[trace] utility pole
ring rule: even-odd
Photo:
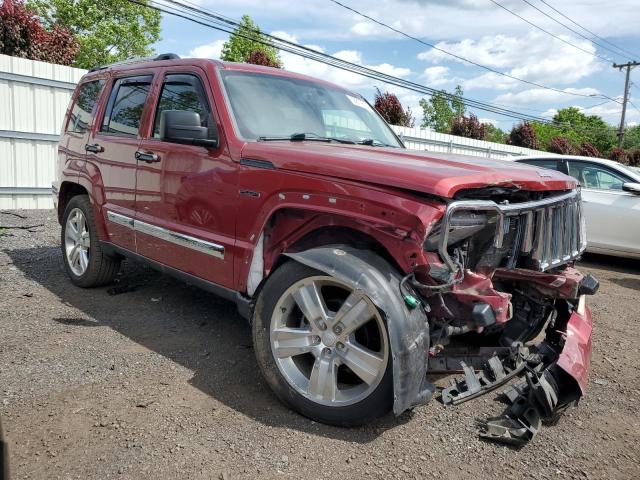
[[[623,68],[626,68],[625,90],[624,91],[623,104],[621,118],[619,129],[617,134],[618,140],[618,148],[622,147],[624,132],[626,110],[628,99],[629,88],[630,74],[631,69],[636,66],[640,65],[640,62],[632,61],[625,64],[613,64],[613,68],[618,68],[621,72]]]

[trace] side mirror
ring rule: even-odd
[[[164,141],[178,143],[204,146],[210,148],[216,148],[219,143],[218,131],[215,127],[209,128],[201,126],[201,121],[200,116],[197,112],[180,110],[165,110],[161,112],[160,121],[160,138]]]
[[[627,182],[622,185],[622,190],[628,192],[638,195],[640,195],[640,183],[632,182]]]

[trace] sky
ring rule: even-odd
[[[614,126],[619,124],[622,105],[601,96],[622,100],[625,75],[611,65],[640,59],[640,0],[494,0],[379,0],[339,0],[344,4],[437,47],[509,75],[559,90],[553,91],[510,79],[469,64],[400,35],[327,0],[189,0],[200,6],[237,20],[248,13],[263,31],[379,71],[431,87],[451,91],[459,84],[467,97],[536,116],[551,118],[557,109],[574,106],[589,114],[599,115]],[[419,101],[422,95],[287,53],[281,51],[281,59],[285,69],[329,80],[373,99],[376,87],[397,94],[403,105],[411,108],[419,126],[422,116]],[[162,22],[162,39],[155,46],[157,52],[172,52],[184,57],[218,58],[227,34],[164,14]],[[628,127],[640,123],[640,66],[631,72],[630,100],[638,107],[629,104],[626,117]],[[516,120],[479,110],[470,110],[482,120],[508,130]],[[498,3],[559,38],[543,32],[499,7]],[[601,38],[596,38],[550,9],[548,4]],[[572,28],[573,32],[534,9],[531,4]],[[628,51],[621,52],[610,44]]]

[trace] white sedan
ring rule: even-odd
[[[610,160],[587,157],[565,155],[543,156],[515,157],[515,161],[560,171],[576,178],[582,187],[582,195],[587,231],[587,251],[622,257],[640,258],[640,169],[626,166]]]

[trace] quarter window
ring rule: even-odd
[[[168,110],[179,110],[195,112],[199,114],[202,127],[212,128],[214,124],[210,107],[200,79],[194,75],[182,74],[174,74],[166,76],[156,110],[154,124],[154,129],[153,134],[154,138],[160,138],[160,120],[162,112]]]
[[[101,132],[115,135],[126,136],[136,136],[139,129],[143,110],[150,88],[152,76],[143,76],[139,77],[122,78],[115,81],[101,128]]]
[[[72,109],[67,129],[69,131],[80,133],[85,133],[88,129],[93,118],[93,111],[102,88],[104,84],[104,80],[97,80],[84,83],[79,88],[78,94],[74,105]]]

